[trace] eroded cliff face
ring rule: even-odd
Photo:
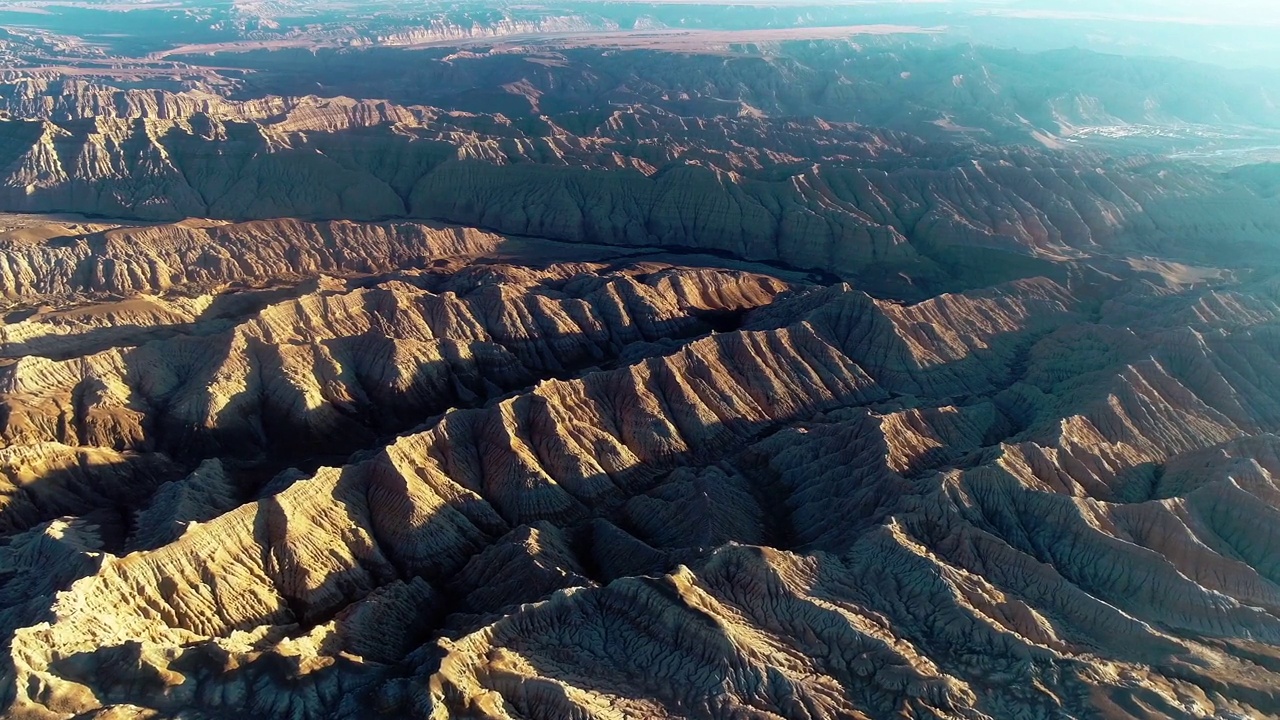
[[[1280,637],[1274,534],[1280,450],[1274,282],[1170,264],[1024,280],[914,303],[877,300],[849,285],[787,282],[750,272],[631,261],[524,264],[464,257],[502,250],[499,238],[457,230],[352,224],[274,229],[289,251],[251,242],[263,258],[317,251],[313,237],[354,243],[343,259],[385,242],[423,255],[419,271],[311,264],[332,274],[298,283],[243,261],[215,279],[259,285],[229,292],[190,271],[156,294],[85,305],[85,272],[45,282],[44,307],[6,325],[4,384],[4,631],[11,639],[3,680],[10,714],[33,717],[250,714],[273,717],[574,717],[579,716],[988,717],[1076,715],[1259,716],[1276,712],[1272,650]],[[115,231],[140,258],[238,242],[270,225],[191,224]]]
[[[768,116],[744,101],[675,100],[681,81],[667,77],[618,77],[614,88],[564,57],[538,58],[551,66],[479,93],[494,93],[503,102],[469,101],[483,111],[467,111],[367,97],[275,96],[238,98],[228,91],[121,88],[85,80],[25,78],[0,87],[0,102],[15,118],[0,122],[0,207],[27,212],[73,212],[120,219],[167,221],[196,217],[239,221],[293,216],[318,220],[426,219],[573,243],[703,250],[809,270],[821,270],[911,300],[1056,270],[1049,263],[1109,252],[1152,253],[1205,262],[1205,247],[1231,246],[1250,253],[1280,230],[1280,212],[1262,188],[1241,178],[1131,152],[1119,158],[1074,146],[1070,152],[975,143],[973,137],[940,131],[929,136],[832,120],[833,109],[818,117]],[[762,83],[745,68],[726,64],[706,81],[728,93],[731,78],[752,89]],[[442,82],[487,81],[494,70],[450,70]],[[912,282],[887,281],[901,273]]]
[[[1086,124],[1154,123],[1257,122],[1260,99],[1224,90],[1219,103],[1185,103],[1186,89],[1155,89],[1138,101],[1113,88],[1039,87],[975,49],[940,52],[946,63],[899,69],[931,53],[871,54],[821,43],[764,58],[509,47],[433,50],[415,70],[369,74],[372,54],[320,54],[295,68],[237,56],[216,71],[157,56],[109,71],[12,70],[0,81],[0,209],[44,214],[0,217],[0,715],[18,718],[800,718],[1277,717],[1280,709],[1280,294],[1274,173],[1264,167],[1225,173],[1151,154],[1151,141],[1104,154],[1078,138]],[[461,24],[378,38],[382,45],[456,40]],[[1094,86],[1109,66],[1095,58],[1080,68]],[[528,32],[514,20],[491,35]]]

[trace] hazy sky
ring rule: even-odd
[[[989,8],[1000,14],[1069,18],[1076,17],[1096,18],[1111,17],[1130,20],[1145,19],[1184,22],[1201,22],[1217,24],[1280,24],[1280,1],[1276,0],[971,0],[955,3]]]
[[[900,5],[931,6],[946,6],[1005,16],[1036,18],[1142,20],[1187,23],[1280,25],[1280,0],[829,0],[830,4],[884,6]],[[772,0],[772,4],[822,4],[822,0]],[[686,0],[635,0],[639,2],[690,1]],[[730,3],[736,0],[707,0]]]

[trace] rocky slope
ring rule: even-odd
[[[1144,157],[1116,160],[1093,155],[990,148],[965,157],[938,157],[961,147],[932,145],[910,135],[818,120],[725,119],[690,120],[659,109],[633,105],[573,130],[545,115],[518,124],[502,115],[475,115],[367,101],[303,98],[237,103],[210,97],[106,91],[76,85],[56,100],[73,104],[22,111],[95,115],[90,121],[13,120],[0,125],[0,206],[28,212],[72,211],[108,217],[156,220],[199,216],[238,220],[287,216],[326,219],[422,218],[568,242],[708,250],[877,284],[904,272],[922,287],[891,289],[908,298],[1051,270],[1041,259],[1066,260],[1106,252],[1151,252],[1200,260],[1207,244],[1254,252],[1280,227],[1280,211],[1254,182]],[[3,281],[10,295],[28,269],[57,261],[45,250],[24,250]],[[135,289],[164,279],[128,279]],[[984,253],[982,268],[974,268],[970,251]]]
[[[238,224],[193,220],[170,225],[118,227],[98,232],[56,234],[49,242],[0,244],[0,294],[10,300],[28,304],[44,300],[62,304],[75,297],[118,296],[136,293],[162,293],[173,288],[188,293],[202,289],[311,277],[324,273],[369,273],[414,267],[492,252],[503,243],[499,236],[471,229],[407,223],[360,224],[344,221],[311,223],[288,219]]]
[[[402,273],[351,288],[336,280],[291,292],[261,292],[262,302],[236,295],[202,296],[172,303],[147,298],[52,313],[7,326],[3,354],[13,359],[3,370],[0,393],[5,410],[0,436],[9,446],[40,448],[55,446],[110,448],[118,452],[155,452],[192,461],[212,456],[278,463],[314,454],[319,447],[341,456],[452,406],[477,404],[550,375],[559,375],[647,352],[644,345],[699,335],[730,322],[747,309],[767,303],[786,286],[764,276],[644,266],[609,271],[602,265],[557,265],[538,272],[503,266],[480,266],[460,272]],[[23,476],[51,474],[43,457],[16,455],[9,462],[19,476],[0,512],[13,527],[93,508],[101,495],[73,484],[23,482]],[[146,496],[155,484],[133,482],[129,497]],[[125,323],[155,323],[142,329]]]
[[[1060,58],[1044,57],[1025,78],[1009,57],[971,49],[900,52],[819,42],[761,56],[498,47],[433,50],[382,74],[384,51],[240,56],[214,71],[154,57],[175,76],[11,70],[0,83],[0,203],[0,229],[0,716],[20,718],[887,718],[1259,718],[1280,716],[1280,276],[1274,167],[1220,172],[1155,153],[1144,139],[1111,154],[1067,141],[1083,127],[1255,122],[1268,97],[1221,86],[1208,102],[1186,99],[1213,83],[1210,70],[1134,101],[1124,88],[1161,73],[1159,62],[1081,64],[1076,82],[1052,77]],[[280,39],[293,31],[262,26],[281,7],[237,3],[234,34]]]
[[[17,569],[35,552],[58,559],[45,586],[11,577],[12,594],[29,601],[10,610],[9,702],[30,716],[189,711],[299,717],[420,716],[735,716],[825,717],[1074,715],[1251,716],[1275,712],[1273,647],[1280,637],[1270,514],[1275,514],[1279,368],[1270,349],[1275,306],[1207,318],[1194,327],[1127,329],[1119,303],[1090,316],[1076,291],[1042,278],[906,306],[876,301],[848,286],[792,288],[739,273],[642,269],[602,277],[591,267],[558,266],[535,272],[502,266],[415,280],[321,293],[327,310],[305,322],[298,313],[322,298],[307,294],[269,306],[231,331],[238,336],[310,325],[303,343],[321,342],[333,329],[360,338],[365,316],[338,307],[389,308],[400,328],[422,323],[417,311],[454,292],[459,314],[493,335],[505,327],[543,327],[533,346],[498,338],[529,374],[567,363],[579,341],[546,345],[547,321],[523,308],[564,306],[588,287],[617,298],[654,288],[646,310],[613,315],[634,332],[679,336],[658,299],[692,310],[745,309],[735,326],[676,347],[623,349],[618,366],[550,380],[474,409],[453,409],[341,467],[283,474],[255,491],[210,460],[190,474],[156,466],[134,521],[102,512],[51,521],[11,504],[10,564]],[[299,421],[336,407],[342,381],[311,365],[273,373],[286,382],[319,380],[329,387],[291,411]],[[1225,291],[1184,288],[1160,301],[1193,309],[1221,301]],[[147,487],[119,473],[68,481],[57,495],[85,487]],[[500,320],[472,308],[485,289],[509,295]],[[241,379],[210,394],[254,396]],[[404,333],[385,324],[378,335],[398,345]],[[245,401],[271,413],[272,395]],[[410,412],[404,397],[376,407]],[[99,354],[74,361],[85,369],[103,364]],[[28,376],[24,359],[8,383]]]
[[[1027,56],[974,48],[863,50],[836,43],[813,43],[764,57],[544,48],[440,49],[406,56],[407,51],[225,56],[217,79],[118,79],[92,73],[20,72],[1,83],[0,209],[27,212],[72,212],[125,220],[170,221],[194,217],[238,221],[295,217],[317,220],[431,220],[567,242],[703,250],[828,274],[910,300],[1058,270],[1046,263],[1108,253],[1145,253],[1209,263],[1204,247],[1227,247],[1256,259],[1280,225],[1280,210],[1251,174],[1217,172],[1149,154],[1212,146],[1214,152],[1271,141],[1270,86],[1160,62],[1059,54]],[[1155,82],[1152,97],[1139,101],[1131,89]],[[1178,83],[1150,80],[1186,70]]]

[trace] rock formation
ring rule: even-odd
[[[699,54],[584,48],[566,39],[411,51],[355,48],[503,36],[627,30],[603,15],[546,16],[526,7],[483,16],[469,6],[439,23],[392,34],[369,17],[344,25],[272,26],[290,3],[236,3],[210,12],[228,42],[280,48],[269,60],[241,45],[200,65],[181,59],[216,47],[161,48],[127,60],[56,35],[3,35],[0,82],[0,381],[0,716],[19,718],[801,718],[1277,717],[1280,702],[1280,275],[1273,167],[1221,171],[1170,156],[1183,140],[1091,139],[1093,130],[1155,123],[1165,135],[1197,124],[1265,132],[1267,87],[1221,81],[1207,68],[1133,102],[1129,72],[1163,78],[1167,65],[1078,55],[1079,78],[1060,77],[1061,56],[1035,56],[1036,83],[999,51],[821,43]],[[18,60],[57,55],[73,67],[34,69]]]
[[[1159,142],[1135,141],[1118,155],[1111,144],[1076,137],[1069,152],[1051,152],[1024,143],[1092,128],[1179,127],[1208,120],[1190,100],[1175,99],[1187,117],[1120,110],[1124,98],[1087,99],[1045,98],[1019,75],[998,81],[1016,59],[973,51],[943,58],[875,54],[871,58],[829,48],[775,59],[694,57],[677,73],[666,59],[582,50],[539,53],[478,52],[425,57],[419,75],[355,87],[333,72],[315,81],[335,95],[281,94],[247,97],[233,85],[196,82],[185,86],[127,87],[109,77],[66,78],[33,72],[0,85],[0,106],[13,118],[0,123],[0,207],[29,212],[74,212],[119,219],[172,221],[195,217],[238,221],[296,216],[317,220],[428,219],[575,243],[702,249],[876,284],[904,272],[914,282],[873,289],[912,298],[1055,271],[1046,263],[1106,252],[1150,253],[1205,263],[1204,245],[1228,244],[1250,253],[1280,229],[1280,216],[1266,189],[1248,176],[1164,163]],[[881,84],[862,85],[905,63],[930,65],[900,91],[923,116],[955,116],[991,132],[957,133],[930,122],[906,121]],[[1197,77],[1195,82],[1233,87],[1219,93],[1246,129],[1270,122],[1252,88],[1236,88],[1225,78]],[[931,64],[960,65],[988,77],[979,99],[945,97]],[[381,55],[332,58],[336,66],[363,78]],[[820,62],[840,67],[837,85],[819,72]],[[1149,108],[1176,101],[1152,98]],[[817,105],[805,98],[833,95]],[[286,72],[291,88],[302,79]]]
[[[506,355],[512,386],[568,372],[491,403],[500,387],[463,398],[442,384],[366,406],[423,417],[451,403],[471,402],[342,465],[262,481],[209,460],[184,478],[175,459],[142,471],[139,460],[160,457],[146,437],[110,436],[139,459],[99,460],[152,475],[76,475],[59,487],[58,499],[115,482],[137,491],[134,520],[75,505],[54,511],[87,519],[55,519],[10,501],[13,565],[38,542],[58,561],[49,589],[18,585],[32,603],[9,610],[13,711],[55,717],[126,708],[315,717],[360,716],[369,705],[396,716],[728,715],[747,711],[810,717],[882,716],[895,713],[972,717],[1099,710],[1189,716],[1266,713],[1277,705],[1263,658],[1280,633],[1267,518],[1275,499],[1278,364],[1267,350],[1271,316],[1212,317],[1215,333],[1114,324],[1109,309],[1091,319],[1076,292],[1043,278],[906,305],[874,300],[848,286],[796,287],[746,274],[641,266],[604,273],[599,265],[554,265],[541,270],[478,264],[465,271],[402,273],[371,285],[333,280],[274,299],[218,332],[152,340],[129,352],[179,358],[173,343],[257,343],[252,359],[289,347],[377,335],[395,346],[427,331],[457,344],[465,326]],[[314,429],[267,442],[329,444],[354,435],[361,414],[359,357],[373,350],[365,339],[348,349],[355,386],[310,361],[270,372],[310,400],[275,410],[276,391],[248,401],[262,417],[291,414]],[[53,394],[66,362],[135,394],[115,348],[68,361],[27,358],[12,367],[7,408],[35,377]],[[1201,308],[1224,290],[1189,290],[1149,299]],[[201,432],[237,439],[254,415],[240,411]],[[731,310],[734,325],[676,346],[653,345],[652,339],[697,335]],[[454,389],[476,376],[500,384],[501,371],[452,366]],[[337,396],[348,398],[333,438],[319,439]],[[173,397],[157,408],[209,407]],[[235,457],[240,441],[203,451]],[[74,428],[101,410],[85,401]],[[109,445],[103,435],[62,441]]]

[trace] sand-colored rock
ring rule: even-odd
[[[121,60],[104,45],[28,30],[0,32],[0,206],[0,220],[0,716],[19,718],[769,718],[1265,718],[1280,710],[1280,303],[1274,173],[1264,167],[1225,172],[1167,157],[1212,125],[1215,154],[1274,131],[1273,92],[1204,69],[1119,61],[1073,51],[1034,57],[968,47],[923,49],[888,40],[715,47],[674,55],[625,43],[694,43],[699,28],[639,36],[593,9],[567,15],[519,5],[485,14],[465,6],[397,27],[363,16],[342,27],[272,23],[287,7],[309,18],[316,4],[238,2],[209,11],[227,40]],[[586,48],[580,30],[609,31],[614,49]],[[640,33],[662,29],[653,8],[628,21]],[[523,48],[528,31],[560,35]]]
[[[378,97],[271,96],[236,100],[209,90],[125,89],[81,80],[26,80],[0,88],[0,105],[12,105],[15,120],[0,120],[0,207],[14,212],[72,212],[148,221],[203,217],[238,221],[287,217],[360,220],[421,218],[567,242],[702,249],[882,284],[905,296],[925,297],[942,288],[978,286],[1029,275],[1059,272],[1051,263],[1122,250],[1204,260],[1211,244],[1254,250],[1280,228],[1280,215],[1262,190],[1247,181],[1187,165],[1171,169],[1144,155],[1112,160],[1095,152],[1049,153],[1023,147],[1003,148],[929,142],[915,135],[843,122],[834,109],[802,121],[794,110],[772,117],[664,107],[664,100],[601,86],[596,93],[619,98],[596,110],[544,115],[536,99],[571,105],[598,76],[569,62],[568,76],[511,78],[495,92],[510,97],[512,87],[536,98],[532,107],[470,112]],[[90,284],[135,289],[168,281],[178,258],[162,256],[153,267],[95,267]],[[36,269],[12,267],[0,290],[12,296]],[[440,69],[441,82],[462,82],[453,69]],[[201,258],[198,267],[228,262],[225,256]]]
[[[453,411],[345,467],[322,469],[212,518],[225,493],[214,465],[158,490],[146,513],[187,525],[167,544],[135,539],[131,554],[102,553],[99,566],[70,565],[79,579],[12,636],[14,707],[37,716],[62,717],[120,704],[169,714],[181,708],[355,718],[371,708],[395,716],[730,716],[741,712],[808,717],[880,717],[895,713],[977,718],[1129,707],[1135,698],[1165,717],[1269,713],[1277,699],[1253,649],[1280,642],[1273,541],[1275,441],[1229,418],[1209,369],[1258,382],[1280,369],[1274,360],[1247,349],[1262,338],[1259,326],[1205,340],[1203,367],[1186,362],[1187,334],[1142,328],[1144,359],[1127,356],[1130,335],[1081,322],[1077,297],[1049,280],[1036,280],[909,305],[882,303],[842,286],[787,294],[744,315],[742,328],[697,339],[671,353],[567,380],[551,380],[483,408]],[[496,266],[418,284],[484,289],[487,272],[532,289],[554,276],[561,293],[637,287],[628,275],[601,276],[589,265],[532,272]],[[691,306],[722,307],[760,281],[743,276],[665,270],[654,276]],[[1073,351],[1095,368],[1065,381],[1055,368]],[[1227,408],[1262,429],[1272,424],[1246,403]],[[346,316],[323,313],[333,328]]]

